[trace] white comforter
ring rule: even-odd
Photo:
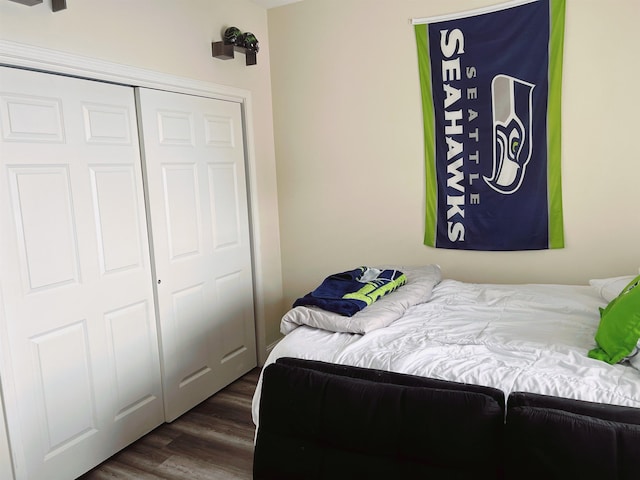
[[[447,380],[490,386],[503,390],[506,395],[516,390],[640,408],[640,372],[627,364],[611,365],[587,357],[587,351],[595,346],[594,336],[599,322],[598,308],[607,304],[591,286],[547,285],[510,285],[472,284],[443,279],[434,289],[430,300],[408,308],[403,316],[387,326],[363,334],[337,333],[306,326],[295,328],[276,345],[268,359],[267,364],[281,357],[289,356],[406,373]],[[257,426],[260,389],[259,383],[253,403],[253,418]]]

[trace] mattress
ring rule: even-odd
[[[512,392],[520,391],[580,400],[640,408],[640,371],[625,363],[613,365],[587,357],[587,352],[596,346],[594,338],[599,322],[599,308],[607,305],[595,287],[587,286],[539,284],[515,285],[477,284],[444,279],[434,287],[430,299],[406,309],[403,316],[384,327],[362,334],[335,332],[303,325],[289,332],[275,347],[267,360],[267,365],[282,357],[293,357],[383,370],[498,388],[507,396]],[[260,381],[251,407],[254,421],[258,425]]]

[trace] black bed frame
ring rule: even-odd
[[[481,479],[561,479],[636,480],[640,478],[640,409],[587,402],[521,392],[512,393],[506,400],[502,391],[492,388],[369,369],[289,358],[283,358],[264,368],[254,458],[254,479]]]

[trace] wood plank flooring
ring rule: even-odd
[[[162,425],[81,477],[80,480],[128,479],[143,480],[219,480],[252,479],[254,427],[251,417],[251,400],[259,377],[260,369],[256,368],[241,378],[169,424]]]

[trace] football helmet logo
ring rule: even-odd
[[[532,147],[531,142],[532,132],[532,93],[535,85],[510,76],[499,74],[492,81],[493,142],[493,169],[490,177],[484,176],[485,182],[494,190],[503,194],[512,194],[519,189],[525,176],[527,165],[531,158]]]

